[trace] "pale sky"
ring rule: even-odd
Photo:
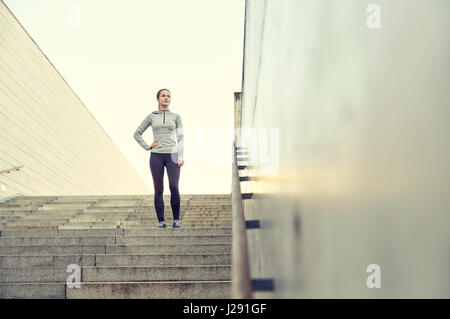
[[[231,187],[231,147],[230,133],[233,127],[233,93],[241,90],[245,0],[132,0],[128,1],[86,0],[71,1],[61,0],[3,0],[8,7],[60,73],[124,155],[153,192],[153,184],[149,166],[150,152],[145,151],[133,138],[134,132],[146,115],[157,109],[156,93],[161,88],[169,88],[173,97],[169,110],[181,115],[185,132],[185,164],[181,169],[179,188],[181,194],[216,193],[230,193]],[[153,140],[150,126],[143,136],[149,145]],[[170,194],[166,171],[164,194]]]

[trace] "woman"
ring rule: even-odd
[[[183,128],[181,118],[178,114],[171,112],[168,108],[171,101],[171,95],[169,89],[162,89],[157,92],[158,111],[154,111],[146,117],[134,133],[134,137],[139,144],[146,150],[151,150],[150,161],[150,167],[153,179],[154,187],[154,202],[159,223],[157,228],[166,228],[164,217],[164,210],[163,191],[164,167],[167,168],[171,198],[170,198],[173,215],[173,228],[180,228],[181,224],[179,219],[180,209],[180,196],[178,186],[181,165],[184,165],[183,154]],[[142,137],[143,132],[151,125],[152,127],[154,142],[149,146]]]

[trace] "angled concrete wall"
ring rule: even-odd
[[[0,174],[0,198],[17,193],[29,195],[145,194],[151,192],[126,159],[33,40],[23,28],[3,2],[0,2],[0,171],[19,166],[24,166],[18,171],[14,171],[8,174]]]
[[[277,128],[279,135],[278,143],[273,145],[267,137],[260,143],[247,139],[251,162],[257,166],[248,173],[259,179],[242,184],[242,192],[255,192],[254,200],[245,200],[246,219],[261,219],[262,229],[248,231],[252,255],[252,278],[275,278],[273,297],[314,298],[450,298],[449,272],[450,266],[450,199],[448,195],[450,180],[450,90],[449,38],[450,2],[443,0],[428,1],[408,0],[382,1],[298,0],[247,0],[242,115],[244,128]],[[276,170],[267,169],[262,157],[268,151],[278,161]],[[368,28],[376,24],[374,13],[380,8],[381,28]],[[375,2],[380,7],[368,7]]]

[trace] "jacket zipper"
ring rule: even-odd
[[[163,123],[165,124],[165,111],[163,111],[164,117]]]

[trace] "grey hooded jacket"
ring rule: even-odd
[[[182,123],[180,115],[169,110],[159,110],[153,112],[146,116],[146,117],[135,131],[134,137],[139,144],[146,150],[147,150],[149,146],[142,137],[142,135],[149,126],[152,126],[153,136],[159,145],[151,149],[151,153],[177,153],[178,151],[179,156],[183,157],[184,151],[184,136]]]

